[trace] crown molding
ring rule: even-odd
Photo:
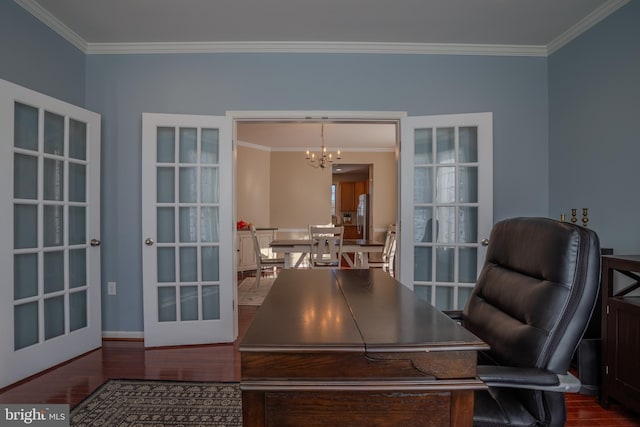
[[[594,11],[551,42],[547,47],[547,55],[551,55],[582,34],[631,1],[629,0],[610,0]]]
[[[156,54],[179,53],[316,53],[387,54],[419,54],[515,56],[547,56],[547,46],[501,45],[479,44],[440,44],[418,43],[382,43],[360,42],[313,42],[281,41],[231,41],[229,42],[198,42],[146,43],[88,43],[86,54]]]
[[[257,150],[269,152],[273,150],[269,147],[257,144],[247,142],[238,140],[237,143],[236,141],[237,146],[242,147],[249,148]]]
[[[351,53],[436,55],[538,56],[546,57],[558,50],[623,6],[631,0],[610,0],[547,45],[505,45],[483,44],[391,43],[345,42],[253,41],[205,42],[167,42],[131,43],[89,43],[41,6],[34,0],[13,0],[19,5],[85,54],[158,54],[181,53]]]
[[[34,0],[13,0],[24,9],[42,22],[55,32],[81,51],[86,54],[88,51],[88,43],[81,37],[54,16]]]

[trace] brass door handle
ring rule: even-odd
[[[482,239],[481,244],[483,246],[488,246],[489,244],[489,240],[485,238],[486,239]]]
[[[101,242],[99,239],[95,239],[95,238],[90,240],[90,245],[94,247],[99,246],[100,246]]]
[[[152,246],[154,244],[154,240],[152,238],[148,238],[145,240],[145,244],[148,246]]]

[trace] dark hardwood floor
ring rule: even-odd
[[[194,381],[240,381],[240,359],[237,347],[239,340],[231,344],[145,349],[141,341],[117,341],[105,340],[101,348],[21,382],[0,390],[0,403],[67,403],[74,407],[108,379],[144,379]],[[618,405],[613,405],[609,411],[599,406],[595,397],[575,394],[567,395],[568,420],[566,426],[640,426],[640,417]],[[239,306],[239,336],[242,337],[257,311],[257,307],[247,306]]]
[[[0,390],[0,403],[66,403],[75,406],[108,379],[150,379],[163,380],[236,382],[240,380],[240,356],[237,348],[239,341],[230,344],[208,345],[145,349],[142,341],[123,341],[105,340],[102,347],[42,373],[4,389]],[[253,318],[258,307],[252,306],[239,306],[239,333],[241,337]]]

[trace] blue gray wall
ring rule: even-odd
[[[48,28],[12,0],[0,0],[0,78],[68,102],[80,106],[85,106],[85,75],[86,55],[74,46]]]
[[[555,217],[571,208],[590,207],[591,223],[601,236],[603,243],[621,252],[639,252],[640,236],[632,220],[639,217],[640,200],[634,195],[634,168],[640,149],[632,124],[640,117],[638,99],[640,69],[638,43],[639,3],[633,2],[548,58],[427,55],[319,54],[186,54],[164,55],[84,55],[11,1],[0,0],[0,77],[102,113],[102,192],[103,282],[118,281],[118,296],[103,297],[103,329],[113,331],[142,331],[140,164],[141,112],[156,112],[223,115],[228,110],[373,110],[406,111],[411,115],[492,111],[494,115],[494,220],[517,215],[538,215]]]
[[[87,60],[87,107],[103,114],[103,265],[103,281],[118,282],[118,295],[103,297],[104,330],[140,330],[142,326],[142,306],[140,170],[141,113],[149,112],[224,115],[227,110],[341,110],[406,111],[411,115],[477,112],[490,111],[494,113],[494,215],[496,219],[517,215],[547,215],[548,185],[547,58],[516,57],[343,54],[174,54],[170,55],[90,55]]]
[[[640,157],[640,1],[632,1],[587,32],[549,57],[549,182],[549,215],[555,217],[574,208],[589,208],[589,225],[598,232],[603,247],[613,248],[616,254],[640,253],[640,198],[638,194]]]

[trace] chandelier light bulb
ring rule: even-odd
[[[320,168],[324,170],[326,168],[333,163],[334,159],[341,159],[341,154],[340,150],[337,150],[336,154],[330,153],[325,145],[324,140],[324,122],[322,122],[321,127],[321,144],[320,149],[317,155],[309,150],[306,150],[306,159],[309,165],[315,168]]]

